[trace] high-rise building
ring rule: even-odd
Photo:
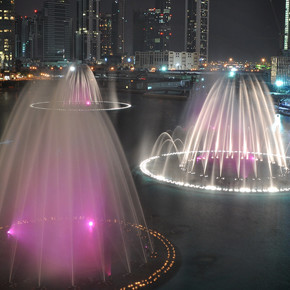
[[[10,69],[13,65],[15,53],[15,5],[14,0],[1,0],[0,3],[0,67],[3,69]]]
[[[112,47],[114,55],[124,55],[125,53],[125,26],[126,20],[125,16],[126,4],[126,0],[114,0],[112,6]]]
[[[100,7],[100,0],[76,0],[76,7],[75,11],[76,15],[75,20],[75,47],[76,59],[89,62],[94,62],[100,59],[101,51],[101,44],[99,27]]]
[[[32,44],[31,45],[31,58],[34,60],[43,60],[43,44],[44,34],[43,36],[44,30],[44,22],[43,13],[42,11],[34,10],[34,14],[32,18],[32,22],[30,32]]]
[[[289,35],[289,31],[290,25],[289,20],[290,22],[289,12],[290,14],[289,7],[289,0],[286,0],[285,3],[285,19],[284,36],[284,50],[288,50],[290,49],[290,45],[289,40],[290,42]]]
[[[100,26],[101,42],[101,56],[102,58],[113,55],[112,44],[112,15],[110,14],[101,14],[100,19],[100,23],[99,28]]]
[[[30,17],[24,16],[17,16],[15,22],[15,58],[18,59],[26,60],[31,59],[32,55],[32,49],[31,45],[32,43],[31,34],[32,20]]]
[[[140,11],[134,11],[133,16],[133,53],[134,55],[136,51],[144,51],[145,29],[145,14],[144,12],[139,10]]]
[[[152,8],[147,10],[144,14],[144,24],[145,22],[144,29],[144,47],[143,51],[160,51],[158,52],[167,51],[170,49],[170,39],[172,34],[171,29],[171,20],[172,16],[171,11],[171,6],[158,4],[164,9],[156,8]],[[167,0],[166,3],[171,3]]]
[[[46,0],[44,3],[44,7],[43,11],[44,15],[44,34],[43,32],[44,40],[43,45],[44,49],[43,58],[44,61],[49,62],[61,61],[70,60],[72,56],[72,21],[71,0]]]
[[[208,46],[209,24],[209,0],[186,0],[185,5],[185,50],[188,52],[197,52],[199,56],[201,64],[208,61]]]

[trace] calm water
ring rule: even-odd
[[[129,101],[134,106],[128,110],[109,113],[119,135],[133,173],[149,226],[165,234],[177,247],[181,255],[181,265],[179,270],[170,281],[162,285],[159,289],[283,289],[290,289],[290,194],[277,195],[215,194],[181,190],[165,185],[159,184],[141,175],[138,169],[139,162],[149,154],[155,140],[160,133],[182,123],[184,110],[189,106],[186,101],[171,99],[152,99],[144,98],[140,95],[119,94],[122,101]],[[19,94],[15,92],[0,92],[0,130],[2,131],[13,105]],[[290,128],[290,118],[281,117],[282,131],[286,144],[288,144]]]

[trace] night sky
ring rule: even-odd
[[[276,55],[279,51],[281,36],[283,32],[285,0],[210,0],[210,27],[209,60],[225,60],[231,57],[237,60],[258,60],[262,57],[268,58],[273,55]],[[172,45],[171,50],[180,51],[184,49],[184,0],[172,0],[173,4],[173,18],[172,22],[173,30]],[[128,5],[127,12],[127,20],[128,18],[126,41],[126,47],[127,51],[132,51],[132,11],[154,7],[154,0],[127,0]],[[18,14],[31,16],[34,9],[41,9],[44,0],[16,0],[16,10]],[[101,11],[110,13],[112,0],[101,0]]]

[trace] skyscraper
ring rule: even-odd
[[[113,55],[112,46],[112,15],[110,14],[101,14],[100,19],[100,24],[101,44],[101,56],[102,58]]]
[[[284,36],[284,50],[288,50],[290,49],[289,38],[289,27],[290,25],[289,20],[290,22],[289,13],[289,0],[286,0],[285,3],[285,19]]]
[[[31,45],[32,43],[31,34],[32,20],[31,18],[26,16],[24,17],[17,16],[15,22],[15,58],[24,60],[31,59],[32,55],[31,56],[32,49]]]
[[[160,8],[152,8],[147,10],[144,14],[144,47],[143,51],[154,51],[158,52],[167,51],[170,49],[170,39],[172,34],[171,31],[171,20],[172,16],[171,11],[171,0],[167,0],[165,1],[157,1],[156,5]]]
[[[145,25],[145,14],[143,11],[139,10],[140,11],[134,11],[133,14],[133,53],[134,55],[136,51],[144,51],[144,47],[145,31],[146,30]]]
[[[12,67],[14,59],[15,53],[15,5],[14,0],[1,0],[0,3],[0,67],[3,69],[8,69]]]
[[[31,56],[33,60],[43,60],[43,38],[44,23],[43,12],[41,11],[35,10],[32,19],[31,31],[32,47],[32,56]]]
[[[100,59],[101,48],[100,37],[99,24],[100,4],[100,0],[76,0],[76,7],[75,11],[76,15],[75,19],[76,23],[75,34],[76,36],[75,41],[76,59],[84,61],[95,61]]]
[[[126,4],[126,0],[114,0],[114,1],[112,5],[112,47],[114,55],[124,55],[125,51],[125,25],[126,21],[125,14]]]
[[[201,63],[208,61],[208,45],[209,23],[209,0],[186,0],[185,11],[185,50],[188,52],[197,52],[199,56]]]
[[[49,62],[62,61],[71,59],[72,51],[72,13],[71,9],[70,0],[46,0],[44,3],[44,44],[44,56],[43,60]]]

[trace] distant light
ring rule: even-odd
[[[131,62],[131,58],[129,58],[127,60],[129,64]]]
[[[282,80],[276,80],[275,85],[278,87],[282,87],[284,84]]]
[[[230,72],[229,73],[229,77],[233,78],[233,76],[234,78],[237,70],[236,68],[232,68]]]
[[[35,8],[34,13],[37,13],[39,11],[36,9]]]
[[[89,106],[91,105],[91,103],[88,99],[88,101],[86,101],[86,105]]]
[[[176,67],[179,67],[180,64],[178,63],[176,63]]]
[[[106,63],[108,60],[108,58],[103,59],[105,60]]]
[[[148,90],[151,90],[153,88],[150,86],[148,86]]]
[[[76,67],[75,66],[71,66],[70,69],[71,73],[72,72],[76,70]]]
[[[166,66],[162,66],[161,70],[164,71],[168,70],[167,69],[167,67]]]
[[[201,78],[202,83],[205,79],[203,78]]]

